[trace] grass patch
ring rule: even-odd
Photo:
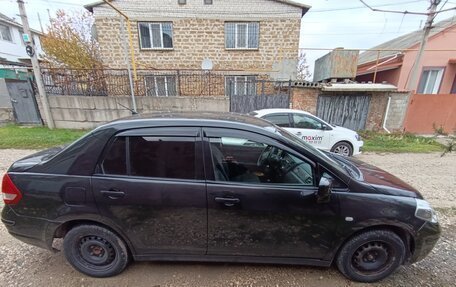
[[[418,153],[439,152],[443,152],[443,145],[439,143],[432,137],[424,137],[406,133],[394,133],[388,134],[369,131],[359,132],[364,141],[363,151],[368,152],[380,152],[403,153]]]
[[[18,149],[41,149],[70,143],[85,134],[87,131],[63,129],[57,129],[51,130],[45,127],[34,127],[11,125],[0,127],[0,149],[7,149],[11,148]]]

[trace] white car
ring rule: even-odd
[[[355,131],[345,128],[332,125],[317,117],[305,111],[289,109],[264,109],[256,111],[250,113],[250,115],[268,120],[274,124],[281,127],[299,137],[308,143],[319,149],[333,152],[341,155],[348,156],[356,155],[361,153],[360,149],[364,144],[360,137]]]

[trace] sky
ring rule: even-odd
[[[302,19],[300,48],[321,48],[330,49],[341,47],[355,49],[367,49],[404,34],[422,28],[427,16],[408,15],[370,11],[358,0],[294,0],[313,6],[310,10]],[[95,1],[61,0],[25,0],[26,7],[31,27],[40,30],[38,15],[40,15],[44,28],[48,23],[48,10],[51,15],[55,15],[55,11],[59,9],[72,10],[83,10],[83,5]],[[429,0],[365,0],[370,6],[392,10],[425,12],[429,6]],[[10,17],[14,17],[20,21],[18,14],[17,4],[15,0],[0,0],[0,12]],[[330,51],[323,51],[304,49],[306,53],[308,62],[313,74],[313,62]],[[456,10],[438,14],[437,21],[456,16]],[[445,8],[456,7],[456,0],[442,0],[440,7],[445,3]],[[220,2],[229,0],[216,0]]]

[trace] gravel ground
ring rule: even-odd
[[[85,276],[77,272],[66,262],[62,253],[53,253],[20,242],[9,235],[4,226],[0,223],[0,286],[148,286],[152,287],[165,286],[336,286],[368,286],[347,280],[334,268],[320,268],[296,266],[229,264],[176,263],[153,263],[145,262],[131,264],[125,272],[113,278],[96,279]],[[451,154],[441,158],[439,154],[364,154],[359,158],[393,173],[419,189],[438,211],[443,228],[442,237],[433,252],[424,260],[411,266],[402,267],[392,276],[371,286],[456,286],[454,274],[456,270],[456,201],[453,195],[456,184],[456,154]],[[0,150],[0,173],[4,173],[7,167],[15,160],[32,152],[25,150]]]

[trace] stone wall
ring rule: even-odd
[[[7,88],[5,79],[1,78],[0,81],[0,123],[3,123],[14,122],[14,115],[13,113],[11,99]]]
[[[378,131],[382,129],[382,125],[387,105],[388,97],[388,93],[384,92],[377,93],[370,93],[371,95],[368,114],[367,117],[365,129],[370,130]]]
[[[11,98],[10,97],[6,83],[5,79],[1,78],[0,79],[0,108],[12,108]]]
[[[214,70],[248,71],[250,74],[270,72],[274,64],[286,59],[297,59],[299,40],[300,18],[296,19],[276,19],[260,21],[260,37],[259,48],[255,50],[225,50],[225,21],[213,19],[181,19],[173,20],[173,49],[165,50],[141,50],[139,46],[138,27],[136,22],[132,23],[132,30],[136,62],[139,69],[200,69],[202,61],[207,58],[213,60]],[[122,46],[124,41],[119,32],[121,23],[119,18],[96,18],[96,24],[102,59],[106,66],[113,68],[126,68],[125,53]]]
[[[318,97],[321,91],[317,88],[300,88],[302,87],[297,88],[292,88],[291,99],[291,103],[290,105],[292,109],[296,109],[306,111],[313,114],[316,114],[317,103]]]
[[[13,122],[14,120],[14,118],[12,108],[0,107],[0,123],[6,123]]]
[[[404,122],[408,106],[410,96],[410,92],[397,92],[388,94],[391,96],[390,108],[388,113],[388,117],[386,123],[387,128],[391,131],[402,131],[404,126]]]
[[[118,0],[113,4],[130,17],[136,61],[139,68],[154,69],[200,69],[202,61],[207,58],[211,59],[214,65],[213,70],[223,70],[238,71],[243,71],[247,74],[270,72],[275,64],[279,63],[286,59],[296,60],[298,55],[302,10],[301,8],[281,3],[271,0],[244,0],[214,1],[213,5],[204,5],[203,1],[187,1],[187,5],[178,5],[176,0],[158,0],[134,1]],[[121,34],[121,17],[110,8],[103,4],[93,8],[98,39],[104,64],[112,68],[125,68],[126,64],[124,45],[128,45],[126,22],[124,28],[124,35]],[[235,50],[225,49],[225,21],[259,21],[259,48],[254,50]],[[141,50],[139,42],[138,23],[144,21],[167,21],[173,23],[173,49],[161,50]]]
[[[131,107],[131,97],[95,97],[73,96],[49,96],[49,102],[56,127],[61,128],[89,129],[100,125],[106,122],[125,117],[131,116],[131,112],[120,105]],[[139,113],[144,113],[162,111],[204,111],[229,112],[229,99],[224,97],[201,97],[137,97],[136,101]],[[39,108],[43,107],[39,104]]]

